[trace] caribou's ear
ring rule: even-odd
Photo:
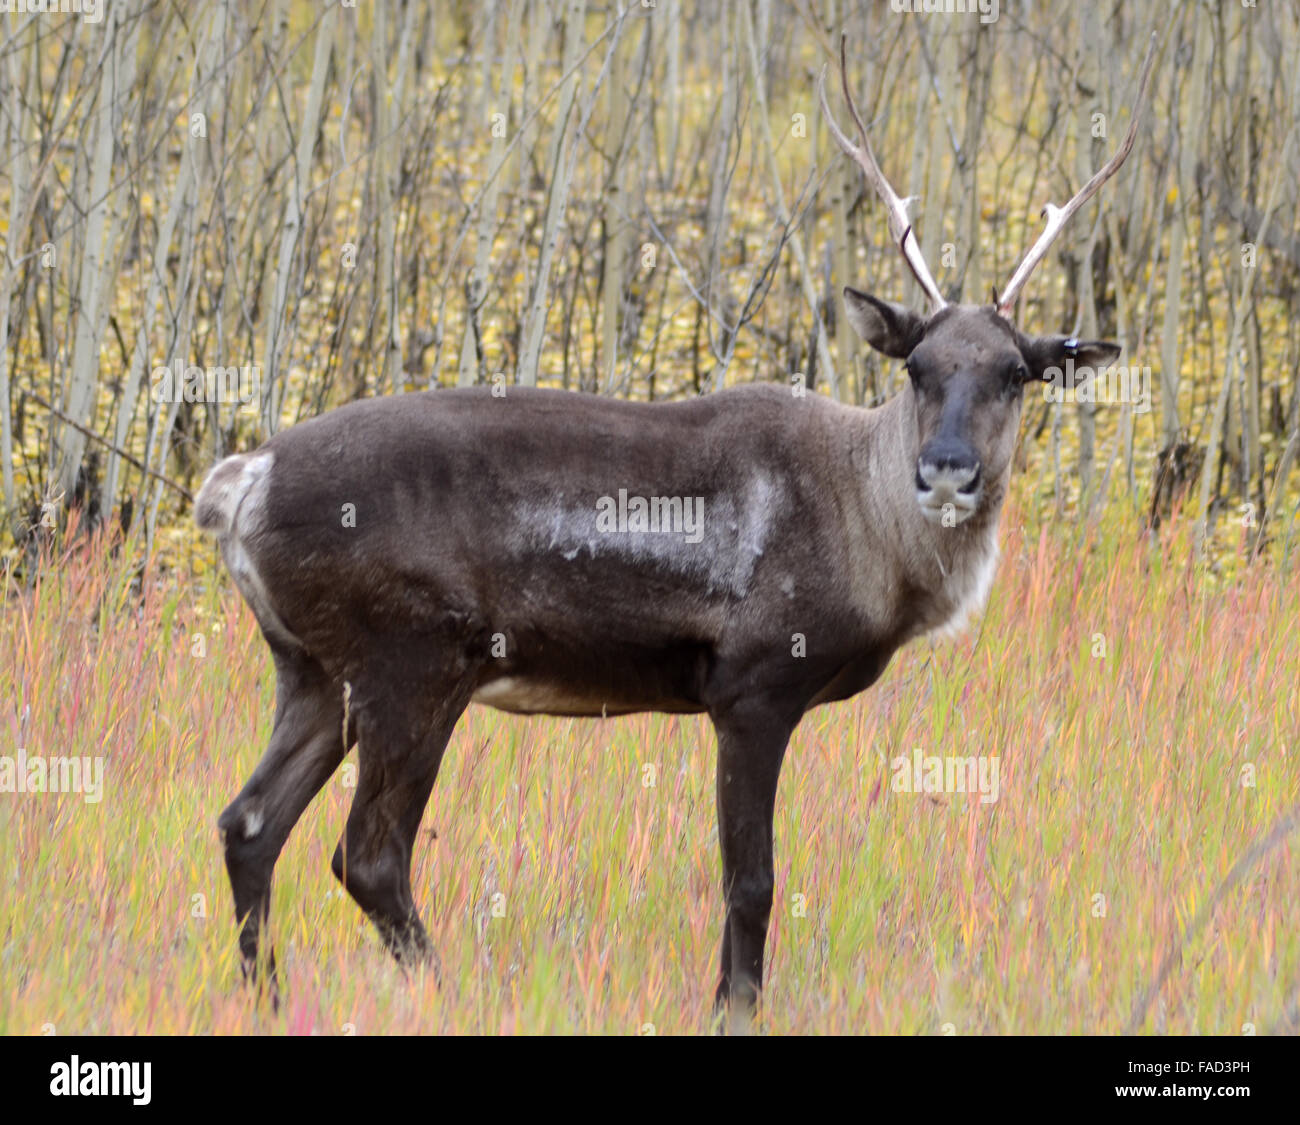
[[[927,318],[901,305],[882,300],[846,286],[843,293],[848,321],[863,340],[879,352],[895,358],[906,358],[921,340],[928,322]]]
[[[1029,368],[1031,379],[1051,381],[1063,373],[1068,361],[1073,361],[1074,370],[1087,367],[1096,372],[1105,369],[1122,353],[1122,346],[1106,341],[1085,341],[1061,335],[1029,337],[1022,335],[1019,340],[1020,350]]]

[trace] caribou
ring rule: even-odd
[[[684,402],[642,403],[548,389],[443,389],[353,402],[279,432],[254,452],[231,455],[211,469],[195,502],[197,526],[217,536],[222,554],[268,645],[277,677],[274,727],[264,757],[219,820],[246,976],[274,981],[274,952],[258,946],[268,922],[272,872],[292,827],[353,745],[358,746],[359,781],[331,868],[402,966],[437,962],[409,884],[412,848],[451,733],[471,702],[521,715],[614,716],[645,711],[708,714],[717,735],[716,803],[725,914],[714,1009],[734,1030],[746,1028],[759,996],[774,882],[773,822],[779,775],[792,732],[808,709],[849,698],[874,684],[900,646],[930,631],[955,629],[987,597],[1025,388],[1068,360],[1099,367],[1119,356],[1115,343],[1021,333],[1012,312],[1026,281],[1067,222],[1120,167],[1133,145],[1155,44],[1147,50],[1128,133],[1112,158],[1062,209],[1048,205],[1046,227],[993,305],[948,304],[929,271],[902,201],[882,173],[849,86],[842,42],[839,79],[859,140],[844,134],[827,104],[824,68],[817,89],[832,136],[884,205],[892,238],[931,305],[926,314],[849,287],[842,292],[848,320],[870,347],[904,362],[908,378],[887,403],[864,409],[774,384],[735,387]],[[667,516],[651,528],[634,500],[668,500]],[[670,515],[693,512],[693,529]]]

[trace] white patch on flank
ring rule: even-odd
[[[731,581],[733,590],[742,595],[749,587],[757,561],[763,554],[770,536],[773,518],[779,506],[780,496],[776,481],[768,474],[760,471],[754,474],[742,502],[741,523],[739,530],[739,548]]]
[[[523,551],[540,549],[569,562],[582,557],[625,560],[632,564],[657,565],[691,583],[703,583],[711,590],[727,591],[740,598],[752,584],[754,570],[782,513],[783,499],[778,478],[759,472],[745,482],[743,490],[679,499],[694,502],[700,540],[694,543],[685,533],[629,532],[610,533],[598,530],[596,497],[577,503],[560,495],[518,503],[514,513]],[[639,488],[634,483],[623,485],[631,494],[663,496],[663,489]],[[612,484],[607,495],[618,495]]]

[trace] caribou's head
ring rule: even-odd
[[[930,303],[928,315],[848,287],[843,291],[849,323],[878,352],[904,361],[910,377],[916,425],[915,495],[925,517],[936,525],[961,523],[979,510],[988,481],[997,480],[1008,470],[1017,434],[1025,384],[1057,377],[1067,364],[1099,370],[1114,360],[1122,350],[1116,344],[1057,335],[1031,336],[1018,331],[1013,319],[1015,303],[1026,281],[1068,221],[1118,169],[1132,148],[1157,39],[1153,34],[1144,63],[1128,134],[1112,158],[1064,207],[1046,206],[1047,225],[1001,294],[992,305],[948,304],[928,269],[906,211],[909,201],[898,197],[882,173],[870,145],[867,130],[849,89],[842,38],[840,68],[843,93],[859,132],[860,144],[850,141],[837,124],[826,102],[824,69],[819,81],[821,104],[830,129],[840,147],[860,166],[868,183],[886,206],[891,235]]]
[[[1038,337],[1022,334],[994,306],[946,305],[928,316],[848,287],[843,293],[849,321],[861,337],[880,353],[906,361],[915,407],[917,461],[915,468],[916,497],[927,520],[955,526],[978,511],[987,482],[1000,479],[1010,463],[1017,434],[1025,385],[1052,377],[1072,359],[1075,365],[1100,369],[1116,358],[1121,349],[1113,343],[1077,340],[1060,335]]]

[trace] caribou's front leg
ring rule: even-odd
[[[746,701],[712,717],[718,737],[717,804],[726,912],[720,978],[715,1000],[715,1014],[727,1010],[729,1032],[747,1032],[762,984],[763,957],[774,886],[773,847],[773,815],[780,768],[794,723],[773,709],[769,703]]]

